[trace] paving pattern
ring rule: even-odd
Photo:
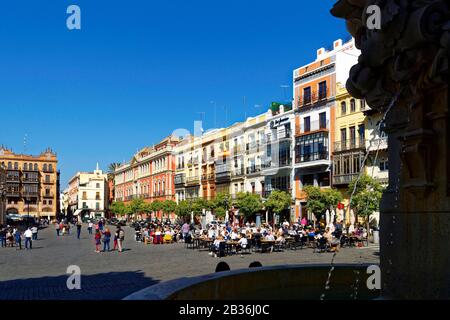
[[[220,260],[226,261],[233,270],[245,268],[253,261],[259,261],[265,266],[289,264],[297,264],[330,263],[332,258],[331,253],[313,253],[313,249],[307,249],[266,254],[254,253],[241,257],[237,255],[220,259],[209,256],[207,252],[189,249],[182,244],[157,246],[138,243],[133,240],[134,231],[126,227],[126,239],[124,243],[125,252],[95,253],[93,239],[84,229],[80,241],[73,234],[57,238],[54,230],[50,228],[39,231],[39,241],[34,241],[32,250],[17,250],[13,248],[0,248],[0,300],[116,300],[121,299],[134,292],[161,282],[178,278],[195,276],[212,273]],[[366,248],[343,248],[336,258],[335,263],[379,263],[379,248],[372,245]],[[78,265],[82,274],[81,283],[82,290],[68,290],[66,283],[69,276],[66,272],[69,265]]]

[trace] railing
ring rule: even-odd
[[[334,150],[335,152],[351,150],[356,149],[365,149],[366,144],[366,140],[357,138],[356,139],[352,139],[348,140],[335,142],[334,146]]]
[[[43,168],[42,171],[46,173],[54,173],[54,168],[50,168],[46,167],[48,168]]]
[[[20,177],[18,176],[8,176],[7,174],[6,178],[6,182],[20,182]]]
[[[301,123],[301,127],[299,131],[298,129],[296,132],[298,134],[306,134],[312,132],[323,130],[329,130],[330,121],[329,120],[323,121],[318,120],[310,122],[309,127],[305,127],[305,123]]]
[[[22,182],[25,183],[39,183],[39,179],[37,178],[23,178]]]
[[[48,198],[53,198],[54,197],[54,193],[50,193],[46,194],[48,193],[44,193],[43,197]]]
[[[311,105],[315,103],[321,102],[326,100],[327,99],[327,95],[328,89],[317,92],[314,92],[309,95],[302,95],[297,101],[297,107],[301,107]]]
[[[45,184],[55,184],[55,180],[51,179],[50,180],[44,179],[43,182]]]
[[[186,180],[188,185],[193,185],[200,184],[200,180],[198,176],[194,176],[196,177],[188,177]]]
[[[328,152],[315,152],[317,153],[312,153],[300,155],[296,156],[295,161],[297,163],[303,163],[312,161],[323,160],[327,160],[329,159],[329,155]]]
[[[246,168],[246,173],[249,174],[253,174],[257,173],[261,171],[261,165],[254,165],[256,166],[251,166]]]
[[[388,137],[386,136],[373,140],[371,145],[370,146],[370,141],[366,141],[366,147],[369,152],[377,151],[379,149],[387,149],[388,147]]]
[[[20,191],[8,190],[6,190],[6,197],[20,197],[21,194]]]
[[[357,173],[352,173],[354,174],[349,174],[337,175],[333,176],[333,184],[335,185],[348,184],[352,182],[359,174]]]
[[[154,197],[159,197],[164,196],[166,195],[166,191],[155,191],[154,193]]]
[[[37,197],[39,196],[39,192],[35,192],[25,191],[23,193],[23,197]]]
[[[231,175],[233,176],[231,177],[236,177],[243,176],[245,173],[245,171],[243,167],[239,168],[237,168],[233,171]]]
[[[183,184],[186,182],[186,178],[184,174],[180,175],[176,175],[174,179],[174,184],[178,185]]]

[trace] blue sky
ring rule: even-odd
[[[155,143],[179,127],[193,131],[193,121],[202,119],[200,112],[204,112],[204,129],[214,127],[214,108],[210,101],[217,101],[218,126],[225,126],[244,119],[245,111],[249,116],[264,112],[272,101],[291,99],[291,88],[285,96],[282,85],[291,85],[292,70],[314,59],[317,48],[330,46],[335,39],[348,37],[344,23],[328,14],[334,0],[311,1],[301,0],[254,1],[238,0],[217,1],[85,0],[17,0],[1,2],[0,7],[0,131],[0,144],[5,144],[17,152],[24,152],[24,135],[28,136],[25,152],[38,153],[50,146],[58,153],[62,178],[62,188],[76,171],[93,170],[97,161],[104,170],[109,163],[128,160],[138,148]],[[66,27],[66,8],[73,3],[79,5],[82,13],[82,31],[69,31]],[[229,110],[226,118],[225,107]]]

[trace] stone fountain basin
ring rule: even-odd
[[[325,300],[350,300],[355,292],[354,285],[358,282],[357,298],[363,300],[376,299],[380,297],[380,290],[369,290],[366,283],[369,276],[367,272],[368,264],[336,264],[331,277],[330,290],[325,290],[325,286],[331,266],[319,264],[313,265],[288,265],[274,266],[251,269],[246,269],[224,272],[189,278],[182,278],[161,283],[135,293],[125,298],[125,300],[319,300],[322,294],[326,293]],[[355,274],[359,270],[359,275]]]

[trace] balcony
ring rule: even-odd
[[[261,165],[252,165],[254,166],[247,167],[246,171],[247,175],[257,174],[257,173],[261,172]]]
[[[358,173],[354,173],[352,174],[334,175],[332,179],[333,179],[333,185],[347,185],[352,182],[355,178],[357,178],[359,174]]]
[[[328,90],[326,89],[318,92],[314,92],[309,95],[304,95],[297,100],[297,107],[302,108],[300,107],[305,107],[315,105],[313,104],[325,102],[327,101]]]
[[[19,190],[7,189],[6,192],[6,197],[20,197],[21,195],[20,191]]]
[[[365,149],[366,147],[366,141],[363,139],[356,138],[358,139],[353,139],[342,141],[335,142],[334,147],[334,152],[351,151],[349,150]]]
[[[190,186],[196,185],[200,185],[200,180],[198,176],[193,176],[195,177],[188,177],[186,180],[186,184]]]
[[[295,131],[297,136],[301,135],[305,135],[309,134],[323,131],[328,132],[330,128],[330,122],[329,120],[323,121],[317,120],[309,123],[309,125],[304,123],[301,124],[301,128]]]
[[[42,170],[42,172],[47,173],[54,173],[54,169],[53,167],[51,168],[47,167],[46,169],[45,166]]]
[[[234,178],[236,178],[241,177],[245,175],[245,171],[243,167],[239,167],[241,168],[235,168],[235,170],[231,173],[231,177]]]
[[[215,179],[215,175],[214,173],[211,173],[207,174],[202,174],[201,180],[204,181],[213,180]]]
[[[216,177],[215,177],[217,182],[230,181],[231,177],[231,170],[230,166],[226,164],[221,164],[223,165],[218,165],[216,169]]]
[[[19,183],[20,181],[20,180],[19,176],[7,175],[6,178],[6,182]]]
[[[32,197],[33,198],[37,198],[39,196],[39,192],[35,191],[37,192],[31,191],[24,191],[22,195],[23,195],[24,198]]]
[[[256,153],[264,150],[263,145],[260,141],[254,141],[256,142],[247,143],[246,146],[246,152],[247,154]]]
[[[22,181],[23,183],[28,184],[38,184],[39,182],[39,178],[23,178]]]
[[[370,146],[370,141],[366,141],[366,145],[367,151],[371,152],[375,152],[378,150],[384,150],[388,148],[388,137],[386,136],[373,140],[371,145]]]
[[[185,174],[177,174],[176,176],[175,174],[174,183],[176,185],[184,185],[186,183],[186,179]]]
[[[53,179],[45,179],[41,182],[44,184],[55,184],[55,180]]]
[[[51,193],[46,193],[42,196],[45,198],[54,198],[54,193],[50,192]]]
[[[329,160],[329,155],[327,151],[322,151],[324,152],[318,152],[306,154],[304,154],[296,156],[295,161],[297,164],[302,163],[310,162],[314,161],[325,160]]]
[[[244,146],[238,145],[240,146],[235,147],[237,146],[233,147],[233,155],[239,155],[243,153],[246,149]]]

